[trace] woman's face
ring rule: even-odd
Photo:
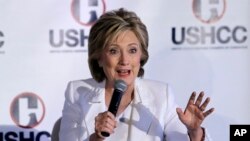
[[[133,32],[129,30],[123,32],[118,35],[117,39],[110,43],[104,50],[99,61],[99,65],[102,67],[107,79],[107,83],[109,86],[113,86],[115,80],[121,79],[125,81],[128,86],[132,86],[138,74],[140,67],[140,62],[142,54],[142,53],[139,41]]]

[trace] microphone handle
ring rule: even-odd
[[[113,94],[109,107],[108,111],[110,111],[115,117],[118,110],[122,96],[123,96],[123,92],[121,90],[117,89],[115,89],[113,93]],[[101,131],[102,136],[107,137],[110,135],[108,132],[103,131],[102,133]]]

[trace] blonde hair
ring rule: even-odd
[[[147,61],[149,57],[148,52],[148,34],[146,26],[144,25],[140,19],[134,12],[125,10],[126,9],[121,8],[120,9],[107,12],[102,15],[91,28],[90,31],[88,42],[88,61],[91,74],[94,79],[99,82],[103,81],[106,77],[103,71],[102,67],[99,66],[98,61],[100,59],[102,52],[107,45],[112,41],[117,38],[118,35],[122,32],[129,30],[133,32],[139,40],[142,51],[142,57],[140,63],[141,67],[138,74],[138,77],[142,77],[144,75],[144,71],[143,67]]]

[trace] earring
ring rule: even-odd
[[[98,61],[98,65],[101,69],[103,66],[101,65],[103,64]]]

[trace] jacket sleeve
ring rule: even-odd
[[[165,140],[168,141],[190,141],[190,139],[187,132],[187,129],[184,124],[180,121],[176,111],[177,106],[178,106],[175,102],[173,93],[170,87],[168,85],[167,90],[167,111],[168,111],[167,113],[164,132],[165,132]],[[205,141],[212,141],[206,129],[205,130]]]
[[[82,139],[83,134],[87,132],[86,127],[85,129],[83,125],[82,127],[81,118],[81,109],[77,99],[79,97],[75,91],[73,86],[72,82],[70,82],[67,87],[66,91],[65,92],[65,100],[63,109],[62,113],[62,117],[60,129],[59,134],[59,140],[62,141],[82,141],[81,137]]]

